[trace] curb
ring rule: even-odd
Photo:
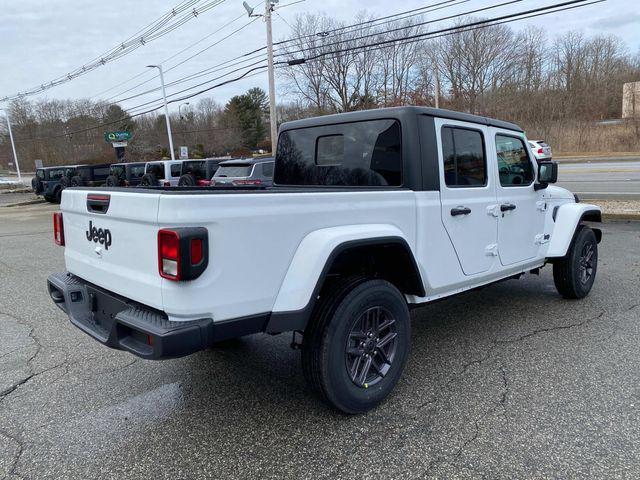
[[[602,213],[602,217],[603,221],[610,220],[614,220],[619,221],[617,220],[632,221],[640,221],[640,214],[614,213]]]
[[[16,207],[20,206],[24,206],[36,204],[46,203],[46,200],[42,199],[35,199],[37,200],[32,200],[21,202],[11,204],[3,205],[2,208]]]
[[[29,193],[33,190],[29,188],[8,189],[6,189],[2,188],[1,190],[0,188],[0,194],[6,194],[25,193]]]
[[[553,157],[552,160],[557,162],[560,164],[569,164],[600,163],[623,163],[627,162],[631,163],[640,161],[640,156],[622,156],[620,157],[606,157],[608,158],[600,157]]]

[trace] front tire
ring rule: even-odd
[[[598,253],[596,236],[592,229],[584,225],[579,227],[573,240],[565,257],[556,261],[553,265],[553,272],[554,282],[557,290],[565,299],[580,299],[585,297],[590,291],[594,283],[597,270]]]
[[[302,348],[303,371],[307,381],[329,405],[347,414],[363,413],[377,406],[391,393],[403,372],[410,350],[410,323],[408,307],[405,298],[395,286],[384,280],[353,277],[341,281],[323,295],[304,333]]]

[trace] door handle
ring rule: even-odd
[[[451,212],[450,212],[452,216],[467,215],[471,213],[471,209],[467,207],[456,207],[451,209]]]
[[[514,210],[516,209],[516,205],[512,204],[501,204],[500,207],[500,211],[503,212]]]

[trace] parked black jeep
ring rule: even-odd
[[[60,203],[62,192],[65,188],[71,185],[71,179],[76,176],[79,168],[84,166],[74,165],[76,166],[62,166],[42,168],[42,173],[36,172],[36,176],[32,181],[32,186],[35,192],[44,196],[44,199],[50,202]]]
[[[145,172],[145,162],[132,162],[128,163],[122,163],[112,164],[110,167],[110,173],[105,182],[105,185],[109,187],[128,186],[136,186],[140,184],[141,179]]]
[[[111,164],[97,164],[93,165],[85,165],[77,167],[74,175],[69,179],[69,185],[64,185],[67,186],[101,186],[105,184],[107,178],[110,174],[110,170]]]
[[[182,164],[181,176],[178,183],[178,186],[207,186],[211,185],[211,179],[217,170],[220,163],[229,159],[221,158],[207,158],[209,159],[193,160],[185,160]]]

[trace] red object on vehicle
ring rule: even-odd
[[[202,239],[197,238],[191,240],[191,244],[190,255],[192,265],[199,265],[203,258],[203,244]]]
[[[160,276],[167,279],[177,281],[181,280],[180,242],[178,233],[172,230],[163,229],[158,232],[158,266]]]
[[[259,179],[255,179],[251,180],[233,180],[233,185],[261,185],[262,181]]]
[[[197,183],[198,186],[210,186],[212,183],[212,181],[208,180],[198,180]]]
[[[171,186],[170,182],[166,181],[165,181],[163,185],[163,186],[167,187]]]
[[[53,215],[54,239],[55,244],[60,246],[64,246],[65,244],[64,232],[63,219],[62,212],[54,212]]]
[[[543,153],[543,148],[539,148],[537,152],[539,154],[543,154],[544,152]]]

